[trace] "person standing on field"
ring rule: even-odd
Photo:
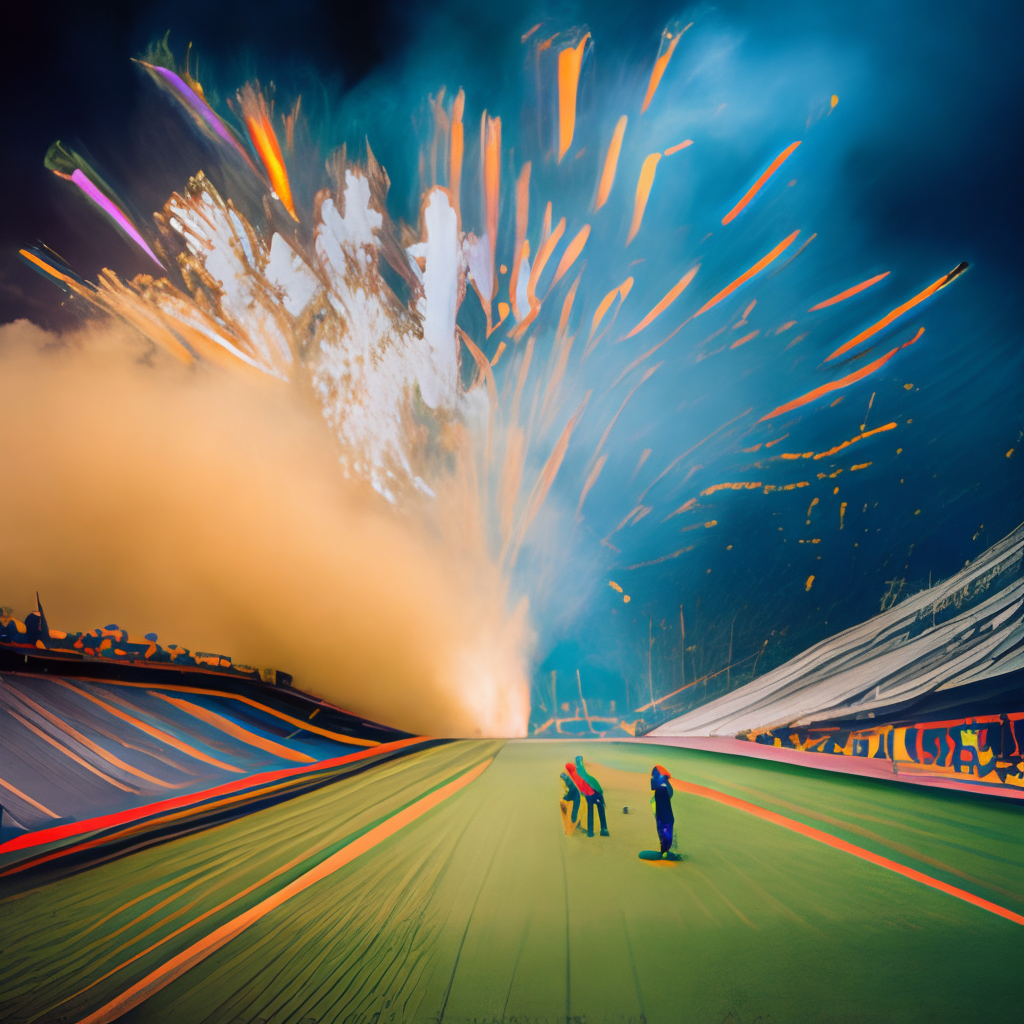
[[[593,820],[595,807],[597,809],[601,826],[600,835],[606,837],[610,835],[607,826],[605,804],[602,787],[598,780],[588,772],[584,765],[582,756],[577,756],[575,760],[575,776],[582,780],[591,791],[589,795],[581,787],[588,804],[588,836],[593,838]]]
[[[674,794],[668,770],[659,764],[652,769],[651,778],[652,797],[651,802],[655,817],[660,846],[660,855],[665,860],[680,860],[681,856],[671,851],[674,837],[674,815],[671,801]]]

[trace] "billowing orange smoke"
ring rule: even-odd
[[[183,367],[149,344],[104,325],[77,337],[59,338],[22,323],[0,328],[0,399],[11,436],[33,440],[9,447],[7,473],[26,484],[9,491],[0,541],[0,594],[24,613],[39,589],[51,620],[76,628],[115,621],[135,635],[157,629],[163,641],[228,654],[241,663],[278,667],[294,674],[295,684],[362,715],[419,733],[447,735],[523,735],[529,714],[526,608],[506,615],[504,585],[483,548],[478,510],[454,478],[418,518],[395,512],[364,485],[343,479],[329,433],[293,387],[265,377],[241,377],[210,366]]]

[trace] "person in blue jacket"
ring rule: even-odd
[[[674,815],[671,802],[673,791],[668,770],[660,765],[655,765],[651,774],[652,803],[660,845],[660,855],[665,860],[681,860],[681,856],[671,851],[674,834]]]

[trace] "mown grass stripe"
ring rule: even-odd
[[[1024,917],[1006,908],[912,868],[906,866],[803,823],[768,810],[760,806],[711,788],[673,778],[674,785],[682,791],[718,802],[742,811],[869,862],[927,886],[941,891],[1020,925],[1024,925]]]
[[[362,834],[278,891],[198,941],[147,975],[134,985],[82,1020],[79,1024],[102,1024],[116,1019],[165,987],[211,955],[279,906],[375,847],[432,809],[479,777],[492,761],[492,757],[421,797]],[[286,866],[249,887],[249,892],[282,873]]]

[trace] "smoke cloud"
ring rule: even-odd
[[[6,425],[4,527],[0,534],[0,599],[23,616],[40,592],[51,626],[78,630],[115,621],[133,635],[156,630],[162,642],[229,655],[237,662],[289,671],[297,686],[370,718],[411,731],[440,735],[524,735],[529,713],[528,657],[531,640],[524,603],[509,614],[503,580],[473,538],[472,518],[445,487],[424,516],[395,512],[364,485],[345,479],[324,423],[293,387],[265,379],[248,381],[209,367],[185,369],[140,339],[107,323],[94,323],[73,336],[56,336],[21,320],[0,328],[0,407]]]

